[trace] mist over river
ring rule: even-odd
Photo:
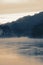
[[[37,62],[37,65],[43,65],[43,39],[35,39],[31,38],[33,39],[25,37],[22,37],[18,38],[0,38],[0,65],[36,65]]]

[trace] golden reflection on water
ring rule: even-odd
[[[43,65],[43,56],[25,56],[25,53],[24,55],[18,54],[18,49],[20,45],[21,44],[16,43],[15,45],[15,42],[20,42],[18,41],[23,42],[31,41],[26,38],[22,39],[24,38],[10,38],[8,39],[0,39],[0,65]],[[13,45],[13,43],[14,43],[14,44]],[[42,60],[42,61],[41,62],[41,60]]]
[[[37,65],[35,64],[39,65],[43,65],[43,63],[35,59],[37,58],[34,57],[28,57],[17,55],[12,56],[14,55],[0,55],[0,65]]]

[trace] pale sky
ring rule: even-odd
[[[1,24],[4,23],[12,21],[18,19],[19,17],[23,17],[25,15],[30,14],[28,13],[32,12],[35,13],[33,12],[43,11],[43,0],[0,0],[0,22]],[[24,15],[24,13],[25,13],[25,14]],[[33,13],[31,13],[31,14],[32,14]],[[16,14],[16,15],[15,16],[15,14]]]
[[[30,0],[0,0],[1,3],[23,3],[23,2],[25,3]]]
[[[21,13],[9,14],[0,14],[0,24],[3,24],[9,22],[15,21],[19,18],[29,15],[33,15],[37,12],[29,12],[25,13]],[[37,13],[39,13],[38,11]]]
[[[0,0],[0,3],[27,3],[25,2],[30,3],[40,2],[39,3],[42,1],[43,1],[43,0],[4,0]]]
[[[38,2],[40,0],[0,0],[0,3],[24,3],[28,2],[31,3]]]
[[[27,12],[34,12],[39,11],[43,11],[43,0],[0,0],[0,14],[12,13],[16,13]]]

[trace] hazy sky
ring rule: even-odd
[[[0,0],[0,14],[7,13],[15,13],[28,12],[33,12],[36,11],[34,12],[39,11],[43,11],[43,0]]]
[[[31,14],[38,11],[43,11],[43,0],[0,0],[0,22],[1,24],[4,23],[12,21],[18,19],[18,18],[28,14],[29,12],[33,12]],[[24,13],[25,13],[25,14],[24,15]],[[8,16],[8,14],[9,14],[9,15]],[[13,16],[13,14],[14,14],[14,15]],[[15,14],[16,14],[16,15],[15,16]]]
[[[30,2],[28,3],[32,2],[31,3],[40,1],[38,0],[0,0],[0,3],[23,3]]]
[[[23,3],[24,1],[24,3],[28,1],[31,1],[29,0],[0,0],[1,3]]]
[[[19,18],[29,15],[34,15],[36,12],[32,13],[34,12],[29,12],[25,13],[21,13],[9,14],[0,14],[0,24],[6,23],[9,22],[15,21]],[[37,13],[38,13],[39,12],[37,12]]]

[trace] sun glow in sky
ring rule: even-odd
[[[13,21],[14,19],[14,21],[21,17],[22,17],[26,15],[31,14],[31,15],[35,12],[39,11],[37,12],[42,11],[43,11],[43,0],[0,0],[0,24]],[[32,13],[29,12],[34,12]]]
[[[18,4],[23,3],[38,3],[36,2],[42,3],[43,0],[0,0],[0,3],[6,3],[4,4],[9,3],[14,3]]]
[[[0,3],[27,3],[25,2],[30,3],[34,3],[39,2],[40,4],[43,0],[0,0]]]
[[[25,3],[29,0],[1,0],[0,2],[3,3]]]
[[[26,13],[21,13],[9,14],[0,14],[0,24],[3,24],[9,22],[16,21],[18,19],[28,15],[32,15],[31,16],[35,14],[37,12],[30,12]],[[38,11],[37,13],[39,13]]]
[[[27,3],[25,2],[29,3],[27,2],[31,3],[38,2],[37,0],[0,0],[0,3],[17,3],[15,4],[20,3]]]

